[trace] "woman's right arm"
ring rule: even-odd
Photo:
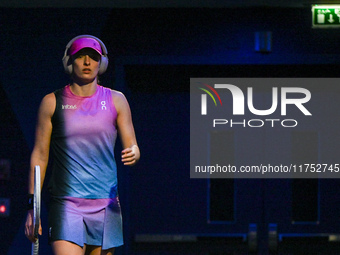
[[[45,178],[46,168],[48,163],[49,157],[50,143],[52,131],[52,117],[54,113],[56,105],[56,101],[54,93],[52,93],[45,96],[42,101],[39,108],[36,128],[35,141],[34,147],[31,155],[29,176],[28,183],[28,194],[34,194],[34,167],[39,164],[41,171],[41,188]],[[25,226],[25,233],[28,239],[33,242],[35,241],[33,233],[33,210],[28,210],[28,213]],[[40,227],[39,233],[41,236],[42,231]]]

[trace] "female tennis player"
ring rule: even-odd
[[[72,83],[44,97],[39,108],[36,132],[35,143],[31,156],[31,168],[29,178],[29,194],[33,194],[34,180],[33,176],[34,166],[39,165],[41,169],[41,178],[43,184],[49,157],[49,147],[54,154],[53,167],[49,187],[51,198],[49,214],[49,224],[47,232],[55,255],[102,254],[113,254],[115,247],[123,245],[122,220],[117,188],[117,170],[114,152],[115,141],[118,133],[124,148],[121,153],[121,159],[124,164],[130,166],[136,164],[140,157],[140,153],[135,136],[129,105],[124,95],[120,92],[98,85],[98,75],[104,73],[108,65],[107,49],[100,39],[87,35],[81,35],[71,40],[66,47],[63,62],[65,70],[72,77]],[[32,212],[30,204],[25,227],[25,233],[30,241],[34,242],[32,219]]]

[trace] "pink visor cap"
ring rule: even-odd
[[[96,40],[92,38],[87,37],[83,37],[83,38],[76,39],[72,44],[69,49],[69,55],[71,55],[71,56],[78,52],[80,50],[84,48],[90,48],[96,51],[97,52],[101,55],[102,55],[102,51],[100,43]]]

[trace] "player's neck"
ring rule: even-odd
[[[73,82],[70,86],[71,92],[76,95],[85,97],[93,95],[96,91],[97,87],[97,80],[94,80],[93,82],[86,84],[79,84],[75,82]]]

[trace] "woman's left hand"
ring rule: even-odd
[[[139,149],[137,145],[134,145],[130,147],[123,150],[121,154],[122,156],[122,161],[124,165],[128,165],[131,166],[137,163],[137,162],[139,158]]]

